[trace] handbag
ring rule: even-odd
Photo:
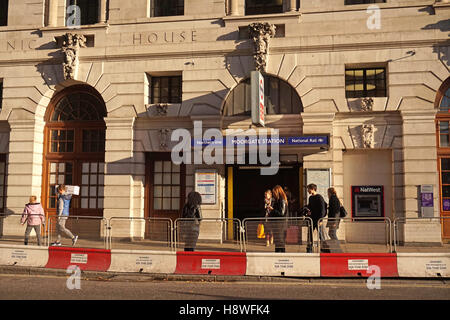
[[[343,218],[347,216],[347,212],[343,206],[340,206],[340,210],[339,208],[340,213],[340,217]]]
[[[257,231],[257,238],[259,238],[260,239],[265,238],[264,225],[262,224],[258,224]]]

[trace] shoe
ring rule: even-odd
[[[59,242],[55,242],[50,245],[52,246],[61,246],[61,243]]]
[[[28,242],[26,241],[25,240],[24,245],[28,245]]]
[[[269,241],[267,241],[266,244],[267,247],[271,246],[270,245]]]
[[[76,246],[75,245],[77,241],[78,237],[77,235],[73,237],[75,238],[72,239],[72,246]]]

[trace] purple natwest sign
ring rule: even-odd
[[[421,206],[424,207],[433,207],[433,193],[422,193],[421,196]]]
[[[450,199],[443,199],[443,210],[446,211],[450,211]]]

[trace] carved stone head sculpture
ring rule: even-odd
[[[254,45],[254,57],[256,66],[256,70],[261,72],[265,72],[268,60],[267,57],[269,50],[269,42],[270,38],[274,37],[276,29],[275,25],[268,23],[261,23],[253,23],[249,25],[249,33]]]
[[[77,34],[67,33],[63,36],[62,50],[64,55],[63,67],[64,69],[64,80],[72,79],[76,79],[78,70],[79,61],[78,56],[79,58],[79,51],[81,47],[86,47],[86,40],[85,36]]]

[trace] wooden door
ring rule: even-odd
[[[170,218],[174,224],[175,220],[181,216],[181,211],[184,204],[185,194],[185,164],[177,165],[171,162],[171,153],[148,153],[146,157],[146,201],[145,216],[152,218]],[[152,237],[152,235],[161,234],[161,230],[155,230],[166,227],[164,223],[152,222],[146,224],[146,237]]]

